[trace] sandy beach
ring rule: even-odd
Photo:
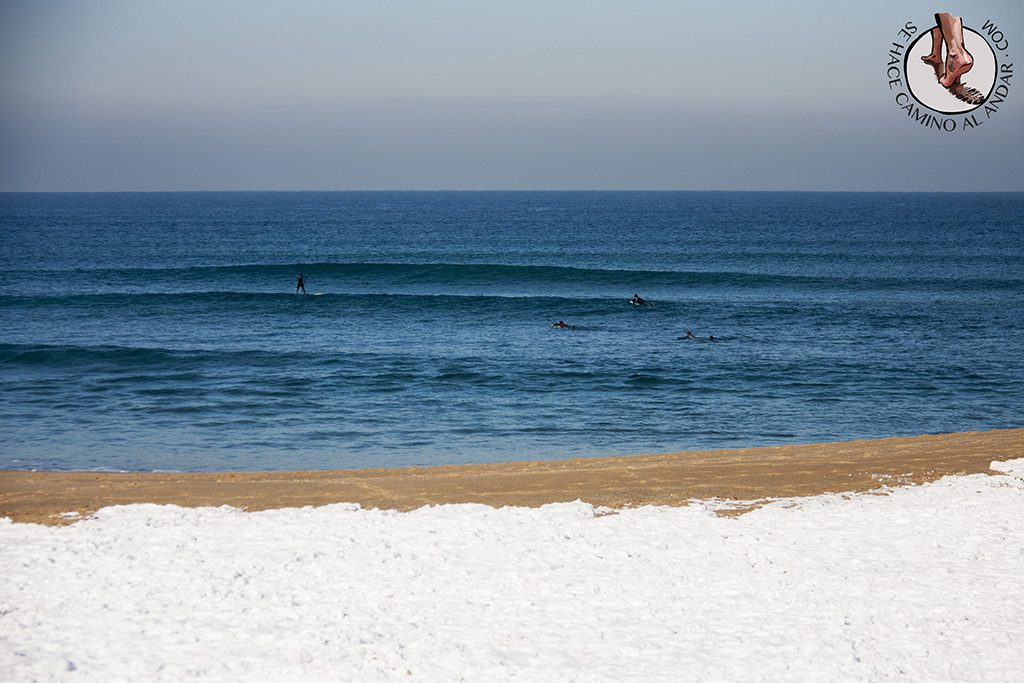
[[[514,462],[486,465],[327,471],[200,473],[119,473],[0,471],[0,516],[19,522],[56,524],[87,516],[105,506],[139,503],[174,504],[187,507],[231,506],[250,511],[355,502],[365,508],[409,510],[428,505],[463,503],[532,507],[573,500],[613,508],[659,505],[680,506],[698,498],[748,501],[874,490],[881,487],[929,482],[948,475],[988,473],[991,461],[1024,458],[1024,428],[819,444],[555,461]]]
[[[57,513],[125,502],[176,502],[188,505],[113,505],[71,525],[0,523],[0,680],[295,680],[736,680],[1018,680],[1024,634],[1021,526],[1024,509],[1023,429],[993,432],[767,449],[561,462],[389,471],[178,475],[137,475],[7,472],[0,481],[6,514],[53,523]],[[670,507],[692,495],[750,499],[795,495],[754,504],[705,499]],[[526,506],[423,505],[450,500]],[[625,507],[613,511],[584,502],[540,503],[578,498]],[[412,510],[370,509],[338,500]],[[248,512],[224,503],[247,508],[310,505]]]

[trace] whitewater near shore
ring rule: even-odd
[[[1010,446],[983,473],[951,475],[913,485],[794,497],[774,497],[751,507],[735,500],[694,500],[680,506],[602,507],[579,501],[528,507],[494,507],[471,503],[426,506],[407,511],[362,508],[353,503],[247,512],[235,508],[140,504],[106,507],[68,527],[0,521],[0,677],[4,680],[568,680],[1018,680],[1024,648],[1024,467],[1018,430],[1006,430]]]

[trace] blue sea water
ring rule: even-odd
[[[593,456],[907,435],[1024,426],[1024,194],[694,193],[590,192],[1,194],[0,205],[0,468],[167,470],[249,470],[394,466]],[[305,273],[308,296],[294,293],[297,273]],[[635,292],[655,303],[641,308],[628,302]],[[687,331],[716,341],[677,339]],[[560,319],[577,329],[551,328]]]

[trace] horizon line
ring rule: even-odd
[[[436,189],[398,189],[378,188],[374,189],[172,189],[150,190],[0,190],[1,195],[20,194],[160,194],[271,193],[290,194],[309,193],[471,193],[678,193],[779,193],[859,194],[1021,194],[1024,189],[1016,190],[819,190],[795,189],[639,189],[613,188],[567,189],[563,188],[513,189],[494,188],[482,189],[460,189],[456,188]]]

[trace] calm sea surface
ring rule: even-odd
[[[304,193],[0,194],[0,468],[179,470],[339,468],[554,458],[775,444],[1024,426],[1024,194],[636,193]],[[294,294],[297,273],[305,273],[307,296]],[[716,341],[677,339],[687,331]],[[631,306],[634,292],[655,304]],[[577,329],[551,328],[560,319]]]

